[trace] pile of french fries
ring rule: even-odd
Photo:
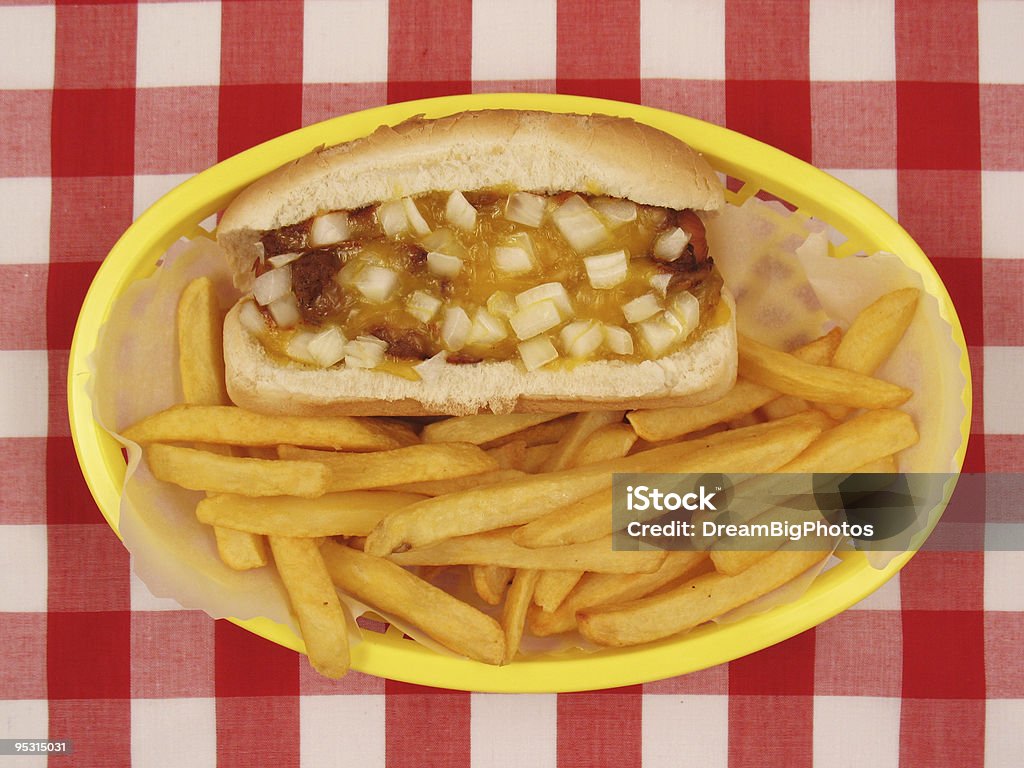
[[[158,479],[207,493],[195,509],[198,519],[211,527],[222,561],[236,570],[275,566],[288,593],[312,666],[335,679],[349,670],[349,629],[339,593],[353,597],[387,617],[411,625],[456,654],[490,664],[507,664],[517,656],[524,633],[543,636],[576,631],[599,646],[628,647],[685,632],[774,590],[824,561],[832,551],[829,543],[814,551],[796,550],[780,539],[776,550],[744,551],[715,540],[699,551],[615,551],[611,544],[612,473],[783,473],[893,471],[898,453],[918,442],[912,417],[897,409],[913,392],[871,376],[901,339],[917,308],[917,289],[894,290],[866,308],[844,334],[837,329],[788,354],[742,337],[738,381],[729,393],[712,405],[651,410],[463,416],[431,421],[357,417],[288,417],[260,415],[227,404],[220,341],[221,315],[212,283],[203,277],[188,285],[177,310],[183,403],[134,424],[122,436],[142,446],[150,470]],[[479,609],[433,584],[440,570],[461,568],[479,598]],[[754,523],[779,513],[768,507]]]

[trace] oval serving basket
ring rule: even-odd
[[[82,471],[99,507],[115,533],[126,467],[119,444],[95,422],[89,390],[89,360],[113,303],[129,284],[152,273],[160,256],[177,240],[198,233],[200,223],[223,208],[243,187],[280,165],[322,144],[333,144],[364,136],[381,124],[395,124],[417,114],[436,117],[471,109],[499,108],[611,114],[633,118],[681,138],[704,154],[718,171],[741,183],[728,196],[735,203],[762,192],[787,203],[799,215],[821,220],[847,239],[831,249],[834,256],[885,251],[895,254],[921,278],[925,291],[934,297],[961,353],[957,366],[965,384],[961,401],[950,406],[943,429],[961,436],[955,456],[942,458],[956,471],[962,466],[969,432],[971,402],[969,369],[963,332],[948,293],[927,258],[906,232],[874,203],[827,174],[780,151],[729,130],[687,117],[642,106],[589,98],[539,94],[482,94],[400,103],[340,117],[287,134],[219,163],[175,188],[144,213],[120,239],[101,266],[83,304],[71,348],[68,385],[71,428]],[[763,649],[821,623],[872,593],[897,573],[913,556],[911,551],[894,558],[884,569],[873,569],[862,555],[847,556],[819,577],[799,600],[732,624],[702,626],[687,635],[636,648],[589,652],[577,651],[517,661],[501,668],[436,653],[405,638],[394,627],[384,634],[364,632],[364,641],[353,648],[353,668],[362,672],[420,684],[477,691],[527,692],[584,690],[634,684],[703,669]],[[300,651],[304,645],[289,627],[261,618],[232,621],[269,640]]]

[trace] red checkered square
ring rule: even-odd
[[[389,3],[388,20],[388,99],[393,102],[404,98],[403,94],[415,88],[415,83],[424,83],[424,92],[432,90],[430,83],[446,88],[445,93],[468,92],[471,78],[472,28],[472,0],[457,0],[446,5],[445,11],[440,13],[428,3],[423,3],[416,0],[393,0]]]
[[[218,697],[277,696],[291,697],[298,694],[298,664],[307,662],[299,654],[262,638],[226,621],[216,621],[215,626],[216,693]]]
[[[47,267],[43,264],[0,264],[0,284],[5,286],[4,312],[0,317],[0,350],[45,349],[46,336],[44,324],[40,322],[40,316],[46,312],[46,281]]]
[[[981,170],[980,140],[979,88],[976,83],[901,82],[897,82],[896,95],[898,114],[898,164],[903,169]]]
[[[643,689],[645,694],[658,694],[677,695],[681,694],[706,695],[727,695],[729,688],[729,668],[727,664],[721,664],[714,667],[684,675],[644,684]]]
[[[729,700],[729,741],[728,768],[793,768],[813,765],[813,697],[807,696],[748,695],[731,693]]]
[[[222,85],[219,90],[218,158],[223,159],[282,134],[301,127],[302,109],[302,86],[298,84],[292,85]]]
[[[130,725],[131,719],[131,702],[126,698],[94,698],[86,694],[75,700],[51,700],[49,704],[49,739],[65,739],[73,742],[74,752],[66,756],[54,757],[50,763],[68,768],[116,768],[132,765]]]
[[[70,437],[70,424],[68,412],[67,387],[67,372],[69,367],[70,355],[69,350],[50,350],[47,354],[48,380],[48,409],[47,434],[51,437]]]
[[[259,764],[279,768],[299,768],[300,740],[299,703],[297,697],[260,696],[258,697],[218,698],[216,702],[217,768],[253,768],[255,755]],[[259,677],[263,671],[257,666],[251,666],[249,672],[254,677]],[[338,728],[345,728],[340,722]]]
[[[1024,346],[1024,313],[1021,300],[1024,295],[1024,260],[985,260],[982,265],[983,279],[983,299],[985,338],[986,344],[994,346]]]
[[[396,103],[406,101],[464,94],[471,91],[471,82],[467,80],[398,81],[390,78],[387,84],[387,103]]]
[[[46,522],[46,500],[45,461],[47,440],[43,438],[0,438],[0,454],[5,458],[0,464],[0,525],[11,524],[40,524]]]
[[[340,680],[331,680],[319,674],[308,664],[299,664],[299,681],[300,691],[303,696],[324,695],[348,695],[381,694],[385,693],[385,680],[381,678],[352,671]]]
[[[1020,662],[1020,650],[1024,645],[1024,613],[1004,611],[990,611],[984,615],[986,692],[988,698],[1024,698],[1024,666]]]
[[[130,567],[128,551],[107,526],[69,524],[48,526],[48,551],[49,567],[48,608],[49,612],[105,612],[113,614],[123,612],[127,615],[130,608],[129,571]]]
[[[642,757],[642,734],[643,690],[641,685],[583,693],[559,694],[557,701],[557,752],[559,765],[599,766],[620,766],[639,765]]]
[[[903,697],[910,698],[980,699],[985,698],[984,639],[984,614],[980,611],[963,610],[929,611],[903,609]]]
[[[137,611],[132,614],[131,633],[132,646],[131,673],[132,697],[137,698],[208,697],[214,696],[214,624],[205,613],[190,611]]]
[[[425,764],[452,766],[470,766],[470,719],[471,699],[468,693],[436,689],[388,680],[385,685],[385,705],[386,765],[398,768],[417,768]]]
[[[94,501],[82,475],[70,436],[50,436],[45,441],[45,456],[46,488],[45,493],[47,522],[51,527],[64,524],[79,525],[101,525],[109,537],[110,531],[106,529],[106,523]]]
[[[729,666],[729,695],[788,696],[808,696],[813,693],[814,683],[815,631],[810,630],[759,652],[731,662]]]
[[[968,344],[972,347],[980,347],[985,336],[984,329],[983,285],[982,272],[983,263],[980,259],[970,258],[949,258],[932,256],[931,260],[944,283],[954,303]],[[974,384],[980,387],[980,381]]]
[[[56,53],[55,88],[113,89],[130,88],[135,86],[137,12],[134,4],[107,4],[85,5],[59,3],[56,14]]]
[[[133,171],[133,152],[135,105],[135,90],[125,89],[91,89],[57,90],[53,92],[52,123],[52,171],[55,177],[85,176],[90,177],[131,175]]]
[[[1021,117],[1024,113],[1024,85],[1010,85],[1006,84],[992,85],[982,84],[980,88],[980,128],[982,169],[993,170],[1024,171],[1024,144],[1021,140]]]
[[[52,215],[50,233],[50,262],[91,262],[72,271],[94,272],[118,239],[132,222],[133,184],[131,176],[99,177],[86,178],[54,178],[52,184]],[[63,269],[54,270],[51,265],[50,281],[72,279],[72,275]],[[58,305],[50,305],[50,312],[64,308],[65,300]],[[81,303],[70,309],[77,310]]]
[[[789,0],[739,0],[725,3],[726,55],[726,75],[727,79],[750,80],[809,80],[808,44],[809,6],[807,2],[793,2]],[[766,50],[766,42],[770,47],[770,55],[762,55]]]
[[[901,711],[899,764],[916,768],[949,768],[953,766],[985,766],[985,702],[917,699],[903,699]]]
[[[901,0],[895,3],[896,77],[902,80],[957,82],[976,82],[978,70],[978,37],[977,4],[974,0],[929,0],[926,10],[918,3]]]
[[[0,615],[0,632],[5,640],[0,645],[0,700],[21,699],[46,699],[46,647],[40,640],[46,636],[47,618],[46,613],[26,612],[7,612]]]
[[[471,87],[471,92],[475,94],[498,93],[550,93],[556,91],[556,83],[555,79],[547,80],[474,80]]]
[[[307,84],[302,87],[302,125],[308,125],[342,115],[381,105],[387,101],[387,85],[383,83],[332,83],[328,84]]]
[[[751,136],[810,162],[812,155],[812,138],[810,113],[810,84],[806,81],[756,80],[728,80],[726,84],[726,104],[727,126],[732,129]]]
[[[991,472],[1024,472],[1024,435],[987,435],[985,441],[985,462],[987,470]]]
[[[635,102],[640,101],[640,3],[633,0],[617,0],[613,2],[593,3],[584,13],[576,4],[558,3],[557,16],[556,75],[558,92],[602,97]]]
[[[901,690],[901,668],[894,661],[902,656],[902,639],[900,614],[896,611],[848,611],[817,627],[814,660],[814,694],[820,696],[858,696],[899,697]]]
[[[47,287],[47,342],[51,349],[69,349],[78,315],[83,300],[99,265],[98,262],[83,262],[72,263],[52,263],[49,268]]]
[[[47,670],[49,699],[128,699],[130,695],[130,615],[127,611],[57,612],[48,613],[47,641]],[[62,733],[61,739],[66,737],[60,729],[51,729],[51,733]]]
[[[901,593],[901,604],[904,610],[919,611],[980,611],[983,606],[983,552],[919,552],[900,573]]]
[[[50,144],[52,92],[43,90],[0,90],[0,176],[44,176],[49,174],[51,165]]]
[[[175,174],[199,172],[217,162],[218,88],[197,86],[188,88],[149,88],[136,91],[135,171],[140,174]]]
[[[811,82],[810,87],[813,159],[815,165],[832,168],[893,168],[896,163],[896,86],[890,82]]]
[[[725,86],[723,81],[653,79],[646,79],[641,82],[641,100],[644,105],[679,112],[716,124],[724,124],[726,119],[725,104]]]
[[[221,66],[220,81],[222,85],[243,85],[252,86],[274,83],[302,83],[302,58],[303,0],[227,0],[221,4]],[[252,114],[254,120],[262,119],[262,115]]]

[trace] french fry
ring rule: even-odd
[[[708,557],[706,552],[674,551],[668,552],[659,570],[645,574],[609,574],[587,573],[554,611],[532,610],[528,613],[528,627],[535,636],[547,636],[569,631],[575,628],[577,611],[595,606],[638,599],[680,579],[690,576],[707,569]]]
[[[147,446],[144,454],[155,478],[186,488],[216,493],[232,493],[247,496],[271,496],[290,495],[308,498],[320,496],[327,492],[330,480],[330,471],[323,465],[316,462],[271,460],[227,456],[194,449],[156,443]]]
[[[544,464],[555,448],[556,443],[543,444],[528,446],[525,453],[522,470],[531,473],[536,473],[540,472]]]
[[[329,540],[324,543],[321,551],[330,577],[341,590],[383,613],[413,624],[434,640],[454,652],[485,663],[501,664],[505,657],[505,637],[501,626],[492,618],[389,561],[360,553]]]
[[[233,494],[218,494],[202,500],[197,506],[196,515],[201,522],[221,527],[260,534],[301,537],[344,536],[366,536],[385,515],[424,498],[422,495],[382,491],[349,491],[337,493],[330,493],[314,498],[301,498],[293,496],[249,497]]]
[[[313,539],[278,536],[271,536],[269,540],[276,566],[287,591],[293,610],[297,617],[310,662],[319,673],[335,680],[347,674],[350,664],[346,619],[336,590],[317,544]]]
[[[787,543],[788,538],[785,534],[777,537],[766,536],[758,537],[758,549],[735,549],[735,542],[727,538],[717,540],[710,549],[710,556],[717,572],[729,575],[737,575],[767,557]],[[826,522],[818,509],[797,510],[785,508],[773,508],[753,518],[750,523],[769,525],[776,521],[788,524],[801,525],[805,523]]]
[[[385,488],[387,490],[421,494],[425,496],[442,496],[472,489],[479,488],[525,477],[526,473],[518,470],[510,469],[499,469],[479,474],[438,480],[396,484]]]
[[[574,415],[566,431],[550,453],[541,467],[541,471],[559,471],[575,465],[574,458],[576,454],[595,431],[602,427],[621,423],[624,415],[624,411],[588,411],[578,413]]]
[[[259,535],[228,528],[214,527],[214,533],[218,554],[224,564],[235,570],[247,570],[264,566],[268,563],[265,541],[263,537]]]
[[[519,440],[511,442],[499,447],[489,449],[485,452],[496,461],[498,469],[513,469],[523,471],[526,457],[527,445],[525,441]]]
[[[549,446],[557,442],[565,432],[571,419],[572,414],[559,416],[552,420],[541,423],[487,442],[481,445],[486,449],[497,448],[514,441],[522,441],[526,443],[528,448],[539,446]]]
[[[793,424],[772,429],[773,441],[760,436],[735,440],[696,452],[697,445],[684,443],[670,445],[625,457],[565,471],[535,475],[426,500],[396,512],[383,519],[367,540],[367,551],[382,557],[404,547],[423,547],[449,538],[527,523],[545,514],[610,486],[610,474],[616,472],[742,472],[769,471],[796,456],[822,430],[817,425]]]
[[[828,552],[816,551],[783,550],[774,553],[737,576],[728,576],[718,573],[704,574],[673,589],[652,596],[618,604],[587,608],[578,611],[577,618],[579,630],[584,637],[600,645],[622,647],[648,642],[681,633],[770,592],[795,578],[823,560]]]
[[[912,390],[862,374],[831,367],[805,363],[794,356],[740,336],[739,351],[739,372],[744,378],[761,386],[816,402],[844,405],[857,408],[890,408],[903,404],[912,394]]]
[[[360,451],[385,450],[419,442],[412,430],[396,423],[357,417],[333,416],[320,417],[265,415],[230,406],[177,405],[146,418],[125,430],[122,436],[141,445],[157,442],[197,442],[246,446],[259,446],[288,444],[308,447]]]
[[[517,570],[508,591],[502,613],[502,624],[505,636],[506,648],[505,663],[512,661],[518,652],[524,629],[527,611],[531,602],[538,577],[540,572],[533,570]]]
[[[498,470],[498,461],[477,446],[467,443],[447,443],[443,444],[420,444],[389,450],[366,453],[347,453],[306,449],[284,444],[277,449],[281,459],[315,461],[326,465],[331,473],[329,491],[346,491],[386,487],[390,485],[448,479]]]
[[[634,430],[627,424],[610,424],[596,430],[583,444],[573,459],[572,466],[584,466],[602,461],[623,457],[628,454],[638,439]]]
[[[533,601],[543,611],[552,612],[560,606],[566,597],[575,587],[584,575],[583,571],[541,571],[534,589]]]
[[[791,395],[784,395],[766,404],[760,409],[762,414],[769,420],[775,420],[806,411],[811,407],[805,400]],[[830,406],[838,408],[842,406]]]
[[[513,434],[519,433],[527,428],[556,419],[561,414],[553,413],[541,414],[514,413],[501,415],[483,414],[453,417],[426,425],[421,434],[424,443],[445,442],[462,442],[482,445]]]
[[[469,571],[476,594],[489,605],[500,605],[504,597],[509,584],[514,574],[513,570],[507,567],[491,565],[471,565]]]
[[[656,570],[667,553],[658,550],[626,551],[613,550],[610,536],[591,542],[567,546],[530,549],[515,544],[508,530],[498,530],[449,539],[436,544],[389,555],[392,561],[402,566],[487,564],[517,569],[544,570],[577,570],[604,573],[642,573]]]
[[[777,471],[784,473],[826,472],[836,473],[851,472],[866,464],[896,453],[917,443],[919,436],[912,418],[903,411],[883,409],[875,411],[867,411],[824,432],[798,456]]]

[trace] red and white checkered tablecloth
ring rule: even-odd
[[[69,739],[75,753],[50,759],[58,766],[608,766],[912,766],[1017,766],[1024,757],[1024,552],[925,553],[915,557],[896,579],[861,604],[818,627],[749,657],[684,677],[610,691],[554,695],[489,695],[432,689],[355,674],[337,683],[319,679],[300,657],[229,624],[151,596],[131,571],[128,555],[102,518],[79,473],[66,418],[66,375],[72,331],[86,288],[111,245],[148,204],[192,174],[261,141],[325,118],[400,100],[466,92],[531,91],[595,95],[687,113],[765,140],[848,181],[893,213],[929,254],[953,296],[969,343],[975,391],[973,432],[966,471],[1024,471],[1024,236],[1024,3],[1011,0],[570,0],[107,2],[65,3],[0,0],[0,278],[5,289],[0,324],[0,738]],[[45,757],[0,757],[0,765],[39,766]]]

